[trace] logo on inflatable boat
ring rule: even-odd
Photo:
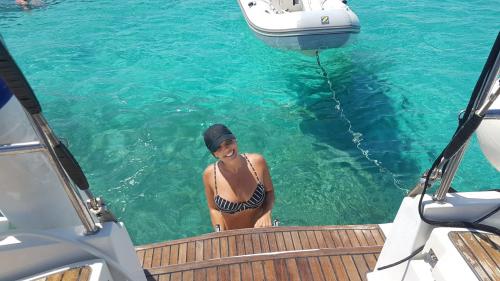
[[[322,25],[327,24],[329,24],[329,17],[327,16],[321,16],[321,23]]]

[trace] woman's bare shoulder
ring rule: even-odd
[[[204,181],[210,182],[208,180],[212,178],[213,178],[214,174],[214,164],[209,164],[205,169],[203,173],[203,177]]]
[[[264,166],[266,165],[266,161],[264,157],[260,154],[254,153],[247,153],[245,154],[252,163],[254,163],[259,166]]]

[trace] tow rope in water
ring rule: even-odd
[[[383,166],[381,162],[376,159],[372,158],[369,154],[369,150],[362,147],[362,133],[354,131],[351,121],[347,117],[344,112],[339,99],[337,96],[332,83],[326,70],[322,65],[320,60],[319,51],[315,51],[316,59],[318,65],[322,73],[322,74],[329,86],[329,89],[332,95],[332,98],[335,103],[335,108],[339,113],[342,120],[347,124],[348,128],[347,130],[352,137],[352,141],[355,145],[356,149],[358,149],[366,159],[378,167],[380,172],[386,174],[390,175],[393,181],[395,187],[405,192],[405,195],[409,190],[402,187],[401,188],[401,184],[394,174],[390,170]]]

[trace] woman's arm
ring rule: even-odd
[[[215,231],[217,225],[219,225],[221,231],[227,229],[223,218],[220,212],[215,205],[214,198],[214,189],[212,188],[213,174],[213,170],[212,166],[208,166],[205,170],[203,174],[203,180],[208,207],[212,225]]]
[[[268,166],[263,156],[259,155],[255,155],[255,161],[258,167],[262,167],[262,172],[263,178],[262,180],[265,187],[266,196],[265,200],[263,204],[261,213],[254,226],[255,227],[265,227],[272,226],[272,214],[271,214],[275,199],[274,193],[274,189]]]

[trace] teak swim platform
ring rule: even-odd
[[[255,280],[295,280],[299,281],[322,280],[366,280],[366,273],[373,270],[377,259],[386,238],[378,225],[351,225],[345,226],[276,227],[234,230],[207,234],[201,236],[145,245],[136,247],[137,254],[148,280]]]
[[[479,280],[489,281],[490,280],[500,280],[500,237],[496,235],[485,233],[466,231],[454,231],[449,233],[449,238],[453,244],[461,254],[471,269]]]

